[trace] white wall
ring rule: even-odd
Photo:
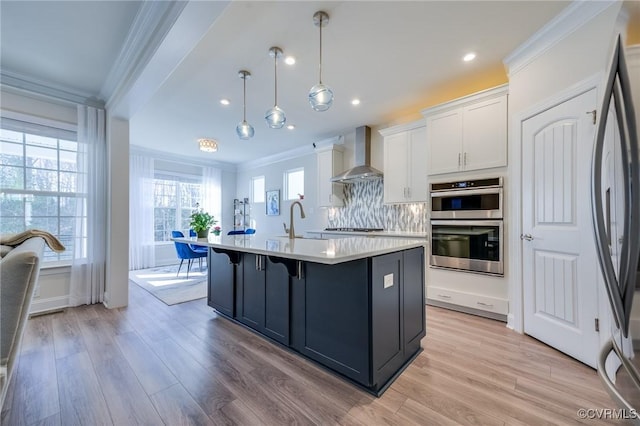
[[[122,307],[128,305],[128,269],[129,217],[129,121],[107,115],[107,189],[108,193],[107,204],[107,244],[105,278],[105,291],[104,302],[107,307],[111,308]]]
[[[266,165],[242,169],[237,172],[237,189],[234,198],[249,198],[251,203],[251,220],[256,232],[266,235],[284,235],[283,222],[289,223],[290,207],[293,200],[285,201],[283,195],[284,171],[303,167],[305,175],[304,192],[304,199],[300,200],[305,210],[306,218],[301,220],[298,208],[294,209],[294,216],[296,233],[302,233],[309,230],[323,229],[326,225],[327,214],[326,209],[317,207],[317,162],[315,153],[309,152],[298,157],[274,162]],[[265,176],[265,191],[279,189],[281,194],[280,215],[276,216],[266,216],[265,203],[254,203],[251,197],[251,177]]]

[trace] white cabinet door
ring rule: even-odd
[[[409,144],[408,132],[405,131],[384,137],[384,179],[383,183],[384,189],[384,203],[393,203],[406,202],[408,173],[407,170],[408,142]]]
[[[425,126],[409,131],[408,165],[409,173],[407,196],[407,201],[416,202],[426,202],[428,198],[427,173],[427,161],[428,153]]]
[[[507,162],[507,96],[499,97],[465,107],[463,111],[463,124],[462,128],[463,140],[462,165],[464,170],[474,170],[505,166]]]
[[[461,170],[462,158],[462,154],[461,150],[463,133],[462,132],[462,110],[456,109],[431,116],[427,118],[428,169],[428,175],[455,172]]]
[[[342,184],[334,183],[330,181],[331,177],[343,171],[342,168],[342,152],[335,149],[329,149],[317,152],[318,200],[318,207],[336,207],[344,205],[342,194]]]

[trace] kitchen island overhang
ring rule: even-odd
[[[208,304],[225,316],[333,371],[378,397],[422,350],[420,342],[425,333],[424,276],[425,242],[407,239],[385,239],[361,237],[326,240],[249,236],[214,236],[196,244],[209,246]],[[175,239],[194,244],[193,239]]]

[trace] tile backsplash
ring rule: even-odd
[[[427,232],[426,216],[427,212],[427,203],[393,204],[383,204],[383,180],[379,180],[365,181],[344,186],[345,207],[331,207],[328,211],[328,227],[360,227],[383,228],[387,230],[396,231]]]

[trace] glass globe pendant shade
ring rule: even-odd
[[[247,140],[253,137],[255,132],[253,126],[252,126],[245,120],[244,120],[238,124],[236,128],[236,132],[239,138],[243,140]]]
[[[313,110],[320,112],[328,110],[332,105],[334,96],[331,88],[321,83],[313,86],[310,91],[308,97],[309,102]]]
[[[273,129],[279,129],[283,127],[286,122],[286,118],[285,113],[281,108],[276,105],[272,108],[266,111],[265,115],[265,119],[269,127]]]

